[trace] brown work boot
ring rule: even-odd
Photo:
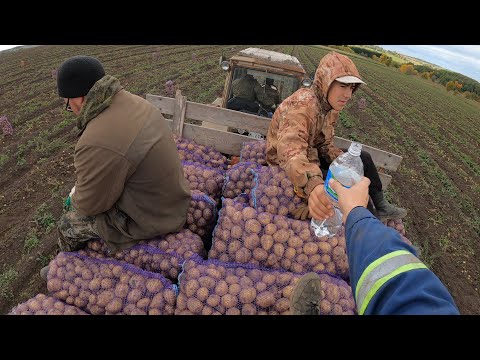
[[[372,200],[376,208],[377,216],[381,221],[390,220],[403,219],[407,214],[407,210],[396,206],[390,203],[386,200],[384,196],[383,191],[376,193],[371,195]]]
[[[324,296],[321,286],[321,280],[318,274],[312,272],[304,275],[299,279],[293,291],[290,301],[290,314],[295,315],[320,315],[320,303]]]

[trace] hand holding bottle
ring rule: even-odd
[[[342,222],[343,220],[344,225],[349,214],[352,209],[358,206],[367,207],[369,198],[369,192],[370,179],[363,177],[361,181],[349,188],[343,187],[338,181],[331,179],[329,182],[329,184],[333,190],[337,193],[338,197],[338,204],[343,215]]]
[[[310,214],[314,219],[323,220],[327,219],[334,215],[333,206],[326,193],[323,184],[315,187],[310,194],[308,201],[308,205]]]

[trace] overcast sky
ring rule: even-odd
[[[420,59],[434,64],[449,70],[460,73],[480,82],[480,45],[379,45],[383,48]]]
[[[480,45],[379,45],[386,49],[395,51],[399,53],[417,58],[434,64],[449,70],[463,74],[480,82]],[[0,51],[17,46],[19,45],[0,45]]]

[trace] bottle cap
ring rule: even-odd
[[[348,150],[349,153],[353,156],[360,156],[362,148],[362,144],[361,144],[357,142],[352,142]]]

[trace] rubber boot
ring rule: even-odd
[[[407,214],[407,210],[396,206],[391,204],[385,199],[383,191],[381,191],[371,195],[371,197],[376,209],[377,217],[382,221],[393,219],[400,219],[404,218]]]
[[[43,267],[40,271],[40,275],[43,280],[47,281],[47,275],[49,270],[49,266],[47,266]]]

